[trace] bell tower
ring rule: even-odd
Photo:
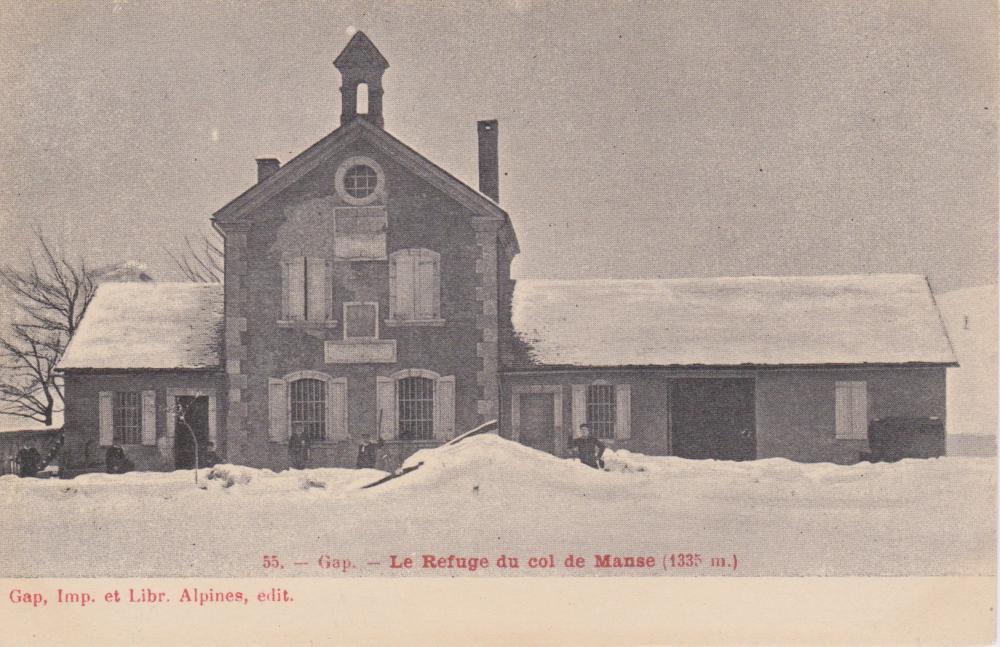
[[[385,127],[382,112],[382,77],[389,64],[368,37],[362,31],[357,31],[334,62],[342,77],[341,91],[342,99],[341,125],[345,124],[357,117],[363,118],[380,127]]]

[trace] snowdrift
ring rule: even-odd
[[[779,458],[742,463],[645,456],[621,450],[605,454],[609,471],[598,471],[486,433],[413,455],[403,466],[419,468],[374,487],[363,488],[387,475],[377,470],[317,469],[279,472],[228,465],[199,471],[199,488],[190,470],[170,473],[90,474],[66,482],[0,477],[5,550],[0,556],[0,571],[11,576],[263,576],[262,555],[280,555],[284,563],[304,563],[280,575],[320,576],[317,558],[333,554],[359,565],[347,575],[396,575],[385,568],[389,555],[547,555],[582,555],[591,563],[597,554],[662,555],[685,552],[740,557],[736,575],[991,574],[995,572],[995,465],[991,460],[948,458],[850,466],[796,463]],[[475,575],[567,574],[563,570],[530,571],[484,569]],[[632,574],[707,575],[711,572],[656,570]],[[616,571],[584,569],[579,574],[623,574]]]

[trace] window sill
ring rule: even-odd
[[[443,326],[447,323],[445,319],[436,318],[436,319],[409,320],[391,319],[385,321],[385,325],[388,327],[439,327]]]
[[[279,328],[337,328],[340,323],[336,320],[314,321],[300,320],[278,320],[277,324]]]

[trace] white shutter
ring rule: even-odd
[[[326,309],[325,318],[328,320],[333,320],[337,318],[334,312],[334,288],[333,263],[329,258],[324,261],[325,266],[326,286],[325,294],[326,304]]]
[[[100,446],[111,446],[113,443],[113,411],[114,407],[113,392],[105,391],[99,392],[99,442]]]
[[[326,319],[328,310],[326,281],[327,277],[326,261],[322,258],[310,257],[306,259],[306,268],[308,299],[307,315],[309,321],[322,321]]]
[[[574,437],[579,434],[580,425],[586,423],[586,386],[581,384],[572,384],[572,426],[571,433]]]
[[[852,417],[851,387],[849,382],[836,382],[835,389],[835,436],[839,439],[850,439],[852,435],[851,415]]]
[[[280,320],[291,320],[290,312],[289,295],[290,285],[289,287],[290,262],[284,258],[281,263],[281,307]]]
[[[620,384],[615,386],[616,404],[616,418],[614,432],[615,439],[626,439],[630,438],[631,423],[631,408],[630,385],[626,384]]]
[[[434,407],[434,424],[433,435],[436,440],[448,440],[454,437],[455,399],[455,376],[446,376],[438,379],[435,384]]]
[[[415,266],[414,277],[414,319],[430,319],[437,318],[435,290],[437,286],[437,259],[428,255],[419,255],[414,257]]]
[[[856,439],[867,439],[868,423],[867,398],[867,383],[863,381],[851,382],[852,418],[852,437]]]
[[[414,318],[414,289],[415,281],[414,262],[415,258],[411,253],[405,252],[394,257],[395,273],[395,308],[394,315],[397,320],[410,320]]]
[[[269,387],[269,439],[274,442],[284,442],[287,438],[287,424],[288,420],[287,399],[287,389],[284,380],[271,378],[268,383]]]
[[[287,285],[287,300],[288,304],[287,319],[292,320],[300,320],[304,318],[305,312],[305,259],[301,257],[287,259],[287,272],[288,276]]]
[[[327,439],[334,441],[348,440],[347,409],[347,378],[337,378],[327,382]]]
[[[142,419],[141,436],[143,445],[156,445],[156,394],[155,390],[147,390],[142,392]]]
[[[390,440],[396,438],[397,414],[395,387],[395,381],[391,378],[378,376],[377,381],[377,406],[376,417],[380,416],[381,424],[378,432],[383,439]]]

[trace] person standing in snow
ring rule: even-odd
[[[308,460],[308,441],[303,434],[294,429],[289,438],[288,445],[289,461],[293,469],[304,469]]]
[[[602,457],[607,447],[597,439],[592,437],[588,423],[582,423],[580,426],[580,432],[579,436],[570,438],[569,443],[570,449],[574,451],[576,455],[583,464],[596,469],[603,469],[604,465]]]
[[[373,440],[371,435],[368,435],[359,446],[357,465],[357,469],[375,469],[379,452],[383,444],[383,440],[379,434],[377,440]]]
[[[35,477],[40,467],[41,457],[37,449],[28,442],[18,453],[17,458],[20,477]]]

